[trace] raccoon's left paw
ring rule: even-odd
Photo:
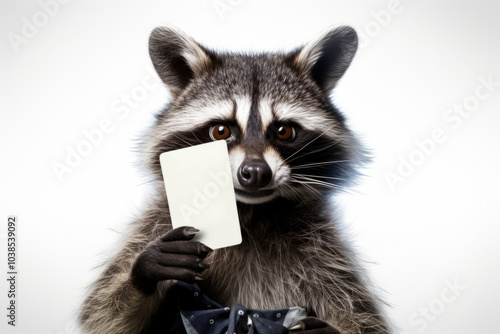
[[[341,334],[338,330],[332,327],[327,323],[315,317],[308,317],[293,325],[290,329],[290,333],[313,334]]]

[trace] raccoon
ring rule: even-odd
[[[331,196],[349,186],[366,155],[354,135],[347,127],[343,116],[330,100],[329,95],[349,66],[357,50],[358,37],[351,27],[342,26],[326,32],[313,41],[290,52],[244,54],[215,52],[201,45],[185,34],[171,27],[160,27],[153,30],[149,42],[150,55],[156,71],[171,93],[171,101],[157,116],[141,147],[142,161],[153,181],[153,191],[146,210],[132,223],[121,250],[109,260],[102,274],[92,286],[80,310],[79,321],[84,332],[94,334],[169,333],[176,311],[173,281],[196,282],[205,294],[222,305],[231,306],[238,303],[253,309],[272,309],[297,306],[307,309],[308,317],[294,325],[290,330],[306,333],[389,333],[390,327],[382,311],[380,298],[375,294],[347,241],[341,236]],[[222,139],[227,142],[243,241],[240,245],[214,250],[191,239],[199,231],[191,227],[172,228],[159,160],[160,153]]]

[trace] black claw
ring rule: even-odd
[[[199,231],[198,229],[194,228],[190,228],[187,230],[186,231],[187,236],[191,237],[192,236],[196,235]]]
[[[298,323],[291,327],[290,328],[291,331],[297,331],[302,330],[304,329],[304,325],[302,323]]]
[[[207,254],[213,251],[210,247],[206,246],[207,245],[200,244],[201,253],[203,253]]]
[[[206,269],[210,267],[210,265],[203,261],[199,262],[198,266],[203,269]]]

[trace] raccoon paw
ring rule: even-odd
[[[203,279],[201,273],[210,266],[202,260],[213,250],[199,242],[191,240],[199,230],[190,227],[184,226],[171,231],[151,242],[139,255],[132,268],[131,276],[132,284],[139,290],[148,296],[156,291],[157,283],[164,280],[173,279],[189,282]]]
[[[290,328],[290,333],[316,334],[341,334],[338,330],[332,327],[327,323],[315,317],[308,317],[298,322]]]

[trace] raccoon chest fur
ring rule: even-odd
[[[205,274],[206,280],[202,282],[202,287],[209,296],[218,302],[226,306],[231,306],[238,303],[250,308],[259,309],[269,309],[299,306],[310,309],[307,290],[310,283],[314,281],[314,265],[318,256],[309,251],[316,249],[310,245],[303,227],[299,227],[297,222],[302,220],[298,214],[294,214],[295,222],[292,218],[293,214],[285,215],[278,215],[274,210],[274,214],[268,213],[269,217],[255,217],[251,219],[245,218],[243,213],[242,226],[243,242],[239,245],[214,251],[207,259],[211,266]]]
[[[203,287],[209,296],[225,306],[231,306],[238,303],[250,308],[259,309],[270,309],[294,306],[298,303],[303,307],[307,306],[303,296],[299,291],[301,278],[290,269],[294,266],[293,259],[297,252],[291,254],[286,244],[270,244],[270,240],[262,240],[246,240],[241,245],[215,251],[209,259],[211,267],[206,274],[206,280]]]

